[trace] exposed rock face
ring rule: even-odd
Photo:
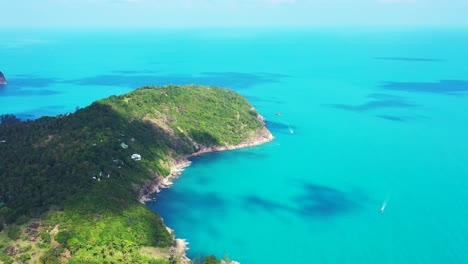
[[[3,73],[0,71],[0,85],[6,85],[7,83],[7,81]]]
[[[20,254],[24,251],[23,250],[18,244],[17,246],[13,245],[9,247],[8,247],[4,250],[4,254],[5,253],[10,256],[14,256],[18,254]]]

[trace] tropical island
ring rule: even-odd
[[[228,89],[193,85],[183,86],[170,85],[162,87],[144,87],[120,96],[114,96],[98,101],[73,113],[54,117],[43,117],[33,121],[20,121],[12,115],[5,115],[1,117],[0,135],[0,262],[9,263],[190,263],[179,240],[175,239],[173,231],[165,226],[160,216],[141,203],[177,174],[177,168],[184,165],[189,157],[208,152],[257,145],[270,141],[274,138],[266,128],[262,117],[244,97]],[[199,259],[197,263],[221,263],[213,256],[208,256],[203,260]]]

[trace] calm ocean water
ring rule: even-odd
[[[190,257],[213,253],[220,257],[226,255],[243,263],[468,263],[468,97],[468,30],[410,30],[388,29],[384,31],[348,29],[298,30],[234,30],[150,31],[117,32],[113,31],[2,31],[0,38],[0,70],[4,72],[11,84],[0,88],[0,113],[13,113],[25,119],[70,112],[95,100],[114,94],[121,94],[143,85],[184,84],[191,83],[229,87],[246,96],[267,119],[276,140],[268,144],[248,149],[206,155],[195,159],[173,188],[163,191],[149,207],[161,214],[167,225],[176,230],[177,237],[188,239]],[[388,204],[383,215],[378,212],[385,200]]]

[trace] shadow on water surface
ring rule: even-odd
[[[376,57],[373,59],[377,60],[381,60],[396,61],[415,62],[442,62],[445,61],[441,59],[429,58],[425,58],[407,57]]]
[[[54,116],[58,115],[55,113],[60,112],[65,113],[66,106],[64,105],[53,105],[51,106],[47,106],[36,108],[33,109],[26,112],[16,113],[14,113],[17,117],[24,121],[29,119],[33,120],[44,116]]]
[[[137,75],[129,74],[116,74],[102,75],[75,80],[71,82],[80,85],[92,85],[121,86],[135,88],[147,85],[186,84],[194,84],[226,87],[238,89],[248,88],[255,85],[267,83],[276,83],[286,76],[280,74],[258,73],[223,72],[205,72],[197,75],[183,74],[149,74],[141,74]]]
[[[175,189],[166,190],[161,194],[156,195],[157,202],[151,202],[147,204],[153,210],[162,214],[165,220],[169,223],[189,224],[195,226],[201,226],[214,234],[219,233],[213,222],[213,227],[207,219],[218,219],[222,214],[228,218],[227,209],[235,205],[235,201],[240,201],[240,205],[244,211],[251,214],[266,213],[271,214],[280,219],[285,220],[285,214],[290,214],[301,218],[322,219],[333,217],[337,217],[344,214],[350,213],[360,208],[362,203],[366,201],[366,197],[355,190],[346,192],[331,187],[310,183],[300,184],[300,194],[291,196],[281,201],[265,198],[256,194],[252,194],[245,196],[241,196],[233,200],[228,199],[219,193],[211,192],[206,193],[192,189],[189,191],[183,191]]]
[[[136,88],[148,85],[187,84],[195,84],[224,87],[236,89],[245,89],[259,84],[272,83],[276,83],[289,76],[281,74],[269,73],[215,72],[203,72],[197,75],[185,74],[160,74],[156,71],[144,70],[145,71],[127,70],[118,70],[108,74],[101,75],[74,80],[61,80],[54,78],[44,78],[31,75],[15,75],[8,78],[9,84],[0,88],[0,96],[47,96],[61,94],[59,90],[43,89],[58,83],[70,83],[82,86],[115,86],[131,88]],[[254,100],[281,103],[280,101],[267,100],[259,98],[251,98]]]
[[[376,115],[376,117],[387,120],[391,121],[400,122],[406,122],[407,120],[406,118],[397,116],[389,115]]]
[[[265,211],[272,213],[278,211],[284,211],[292,213],[294,213],[297,211],[293,208],[273,201],[268,200],[256,195],[249,195],[242,198],[243,205],[246,210],[250,212],[254,212]]]
[[[307,183],[303,185],[304,190],[304,194],[294,197],[292,201],[299,205],[298,213],[304,217],[316,217],[320,218],[325,217],[336,216],[350,212],[359,208],[359,203],[355,200],[356,196],[351,193],[344,192],[334,188],[311,183]]]
[[[8,85],[0,87],[0,96],[47,96],[59,94],[61,93],[58,91],[47,89],[42,89],[52,85],[61,82],[57,79],[51,78],[42,78],[34,76],[26,75],[16,75],[8,78]]]
[[[289,205],[266,199],[256,195],[250,195],[242,198],[244,209],[253,212],[263,211],[275,214],[283,212],[292,214],[300,217],[320,219],[322,218],[335,217],[359,209],[360,203],[364,200],[363,196],[353,192],[346,192],[333,188],[311,183],[305,183],[301,185],[303,190],[302,194],[286,199]]]
[[[328,106],[339,109],[358,112],[363,112],[375,110],[385,108],[405,108],[416,107],[417,105],[410,103],[407,102],[401,99],[396,99],[395,97],[395,99],[373,100],[367,102],[359,105],[339,104],[329,104]]]
[[[361,113],[373,111],[377,111],[383,109],[411,108],[417,107],[418,105],[408,102],[402,97],[394,95],[381,93],[371,93],[366,97],[371,99],[364,103],[359,105],[343,104],[328,104],[329,107],[355,112]],[[389,114],[380,114],[374,116],[376,117],[390,121],[397,122],[404,122],[409,120],[409,117],[403,117],[395,115]]]
[[[118,74],[126,74],[130,75],[137,74],[145,74],[152,73],[150,74],[157,73],[158,73],[158,71],[148,70],[116,70],[112,72]]]
[[[197,230],[214,239],[222,237],[224,233],[222,229],[229,228],[222,219],[231,217],[228,210],[238,205],[244,212],[252,215],[263,214],[268,214],[285,224],[289,224],[288,214],[306,220],[327,220],[357,211],[361,208],[367,198],[355,190],[345,192],[334,188],[312,183],[302,183],[298,181],[300,194],[292,195],[284,200],[265,198],[254,193],[249,195],[229,198],[218,192],[212,192],[204,193],[195,189],[179,191],[175,188],[167,190],[157,196],[157,202],[147,203],[149,207],[163,216],[165,222],[175,229],[185,226],[185,232],[189,226],[199,227]],[[233,209],[238,213],[238,209]]]
[[[372,93],[367,96],[369,98],[380,100],[397,100],[404,101],[404,98],[400,96],[390,94],[380,93]]]
[[[381,88],[386,90],[399,91],[411,92],[420,93],[430,93],[450,95],[462,95],[468,91],[468,80],[441,80],[437,82],[386,82],[380,85]]]
[[[218,219],[220,215],[224,214],[227,207],[227,200],[218,194],[211,192],[205,193],[199,192],[195,189],[191,189],[190,192],[178,191],[175,189],[169,189],[156,196],[156,202],[151,202],[147,203],[147,206],[164,217],[165,223],[172,223],[189,224],[195,226],[203,226],[203,230],[210,230],[214,235],[219,234],[215,226],[211,225],[206,219]]]
[[[10,85],[20,87],[35,87],[39,88],[43,87],[47,87],[53,84],[61,82],[59,81],[61,80],[54,78],[45,78],[39,77],[32,75],[13,75],[15,76],[11,76],[8,80]]]
[[[294,131],[296,130],[296,126],[283,123],[282,122],[266,120],[266,126],[273,134],[278,133],[287,134],[291,134],[291,130]]]

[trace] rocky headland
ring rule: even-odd
[[[6,77],[4,75],[0,70],[0,85],[6,85],[7,83]]]
[[[37,259],[45,263],[149,263],[154,260],[160,263],[189,263],[184,255],[188,245],[183,239],[175,238],[174,233],[165,226],[161,217],[142,204],[157,192],[172,185],[171,179],[180,176],[184,168],[190,164],[190,158],[201,154],[253,146],[272,141],[273,137],[266,127],[263,118],[244,97],[228,89],[193,85],[181,86],[171,85],[162,87],[144,87],[123,95],[110,97],[96,102],[71,114],[40,118],[32,121],[4,123],[0,124],[0,166],[3,170],[3,178],[0,182],[0,244],[11,249],[19,243],[26,248],[32,248]],[[25,252],[10,250],[14,254],[0,253],[0,262],[20,262],[27,257]],[[30,232],[29,224],[41,222],[41,239],[22,241]],[[38,242],[49,245],[39,247]]]

